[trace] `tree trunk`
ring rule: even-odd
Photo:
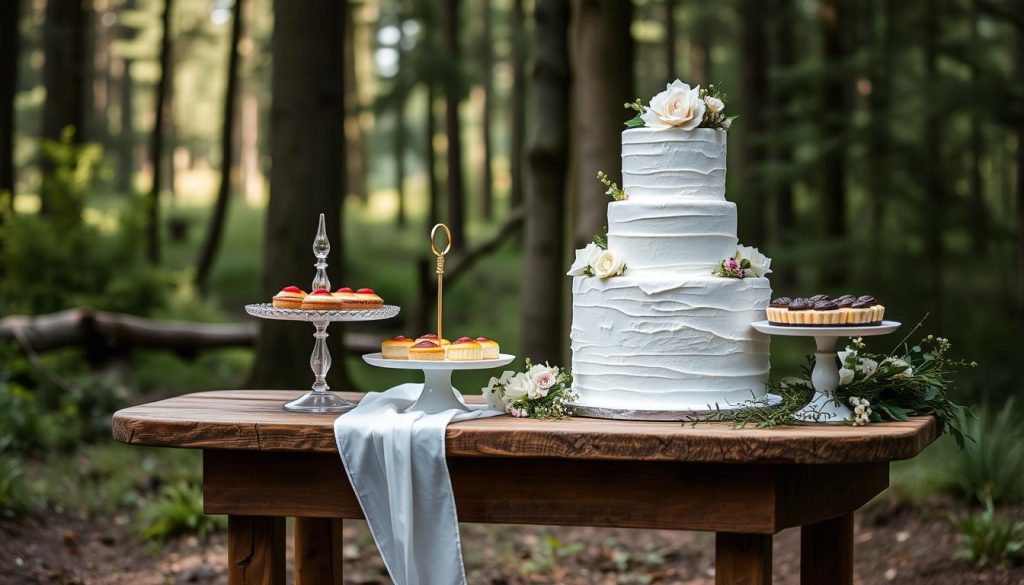
[[[563,0],[538,0],[535,6],[535,57],[532,76],[530,104],[533,110],[530,123],[529,164],[530,168],[526,212],[523,283],[521,302],[522,326],[522,354],[538,362],[560,363],[563,358],[564,334],[562,313],[563,299],[566,190],[566,179],[568,170],[570,77],[568,55],[568,29],[571,11]]]
[[[575,244],[580,245],[588,241],[606,225],[606,210],[608,198],[595,177],[600,170],[621,185],[621,134],[624,120],[629,117],[622,104],[633,100],[633,42],[630,31],[632,19],[632,3],[615,0],[574,0],[574,22],[577,47],[575,53],[575,69],[574,112],[577,121],[575,133],[578,137],[578,154],[575,185]]]
[[[882,20],[880,37],[873,42],[871,74],[871,92],[868,98],[870,117],[868,160],[870,172],[867,176],[868,194],[871,222],[871,254],[877,258],[884,254],[885,208],[892,194],[891,187],[894,178],[891,164],[890,115],[890,95],[892,83],[892,55],[895,13],[893,3],[882,0],[878,16]],[[880,271],[874,271],[874,283],[880,284],[885,275]]]
[[[677,3],[677,0],[665,0],[665,50],[666,68],[667,72],[666,79],[670,81],[679,77],[676,58],[677,50],[677,43],[676,20],[675,16]]]
[[[796,51],[793,24],[795,12],[792,0],[776,0],[774,6],[775,18],[775,63],[773,68],[777,74],[792,68],[796,63]],[[775,205],[774,232],[771,238],[778,243],[784,243],[794,236],[796,222],[793,199],[793,180],[788,177],[784,180],[776,181],[773,187],[771,199]],[[775,114],[772,119],[773,133],[780,135],[794,122],[784,112],[793,95],[792,90],[781,88],[779,83],[774,83],[770,89],[770,93]],[[780,139],[773,142],[773,157],[779,167],[789,167],[793,161],[793,147],[790,141]],[[777,276],[788,284],[794,284],[792,271],[783,271]]]
[[[247,0],[236,0],[232,10],[233,18],[228,60],[226,89],[224,97],[221,139],[221,172],[219,188],[208,230],[195,264],[194,276],[196,285],[199,290],[205,292],[209,282],[209,276],[219,249],[232,191],[232,179],[235,156],[235,123],[237,118],[240,54],[240,44],[242,39],[245,4]]]
[[[480,213],[487,220],[493,219],[493,180],[492,171],[491,114],[493,94],[493,84],[492,79],[493,61],[490,0],[480,0],[481,16],[480,61],[482,93],[481,126],[482,132],[481,137],[483,149],[483,162],[481,171]]]
[[[764,0],[741,0],[739,7],[741,27],[740,87],[742,96],[740,114],[743,136],[740,153],[741,174],[743,181],[743,200],[748,208],[747,214],[746,229],[741,230],[745,238],[760,245],[767,241],[766,232],[768,206],[768,194],[759,175],[759,167],[765,160],[764,136],[766,132],[764,109],[766,102],[763,96],[767,95],[766,71],[768,66],[765,26],[768,14],[764,9]]]
[[[118,177],[118,189],[125,194],[130,194],[134,192],[134,182],[135,166],[134,162],[135,144],[134,109],[134,83],[131,72],[133,63],[132,58],[124,58],[120,80],[119,94],[121,126],[117,141]]]
[[[86,48],[87,11],[83,0],[54,0],[47,2],[44,29],[44,45],[45,59],[43,71],[43,83],[46,89],[46,96],[43,107],[43,138],[58,143],[65,128],[74,128],[73,142],[80,143],[84,141],[85,99],[86,75],[88,67],[88,55]],[[45,156],[42,161],[41,213],[48,213],[52,206],[48,199],[55,190],[46,186],[52,179],[53,164]]]
[[[425,162],[428,180],[429,206],[426,216],[427,216],[428,227],[439,221],[441,216],[440,201],[440,188],[437,173],[437,156],[434,141],[437,132],[436,125],[436,118],[434,109],[435,101],[435,85],[428,81],[426,85],[426,116],[425,139]]]
[[[345,257],[342,235],[342,198],[345,192],[344,167],[337,162],[345,160],[343,69],[344,4],[333,0],[275,0],[273,4],[275,26],[272,37],[271,120],[271,151],[270,196],[267,210],[261,290],[267,300],[282,287],[293,284],[307,289],[315,274],[311,246],[320,212],[325,213],[332,252],[328,272],[334,288],[346,285],[341,275]],[[260,388],[300,388],[311,380],[308,352],[312,349],[312,328],[293,323],[262,320],[249,386]],[[330,376],[336,389],[351,389],[340,345],[341,329],[336,322],[330,329],[329,345],[334,358]]]
[[[696,16],[695,30],[692,31],[691,56],[690,62],[692,83],[705,86],[713,82],[712,50],[711,39],[711,20],[705,3],[694,0],[690,9]]]
[[[397,201],[397,215],[396,220],[398,227],[406,227],[407,221],[406,196],[404,186],[404,181],[406,173],[405,162],[406,144],[407,140],[405,110],[405,95],[395,104],[395,124],[393,146],[394,150],[395,174],[395,182]]]
[[[152,167],[152,180],[150,192],[146,207],[147,211],[146,227],[147,257],[152,264],[159,265],[161,256],[160,201],[164,139],[164,117],[166,113],[165,103],[170,75],[171,41],[172,36],[171,25],[171,16],[174,0],[164,0],[164,7],[162,19],[162,37],[160,51],[160,63],[161,73],[156,89],[154,112],[155,119],[150,141],[150,159]]]
[[[13,208],[15,189],[14,142],[15,126],[15,97],[17,89],[19,46],[19,31],[21,0],[7,0],[0,3],[0,193],[6,193],[9,198],[7,202]],[[0,196],[0,206],[5,202]],[[1,209],[0,216],[5,212]]]
[[[1016,130],[1017,147],[1016,152],[1016,212],[1015,216],[1016,256],[1017,267],[1016,274],[1016,296],[1018,319],[1024,311],[1024,122],[1018,122]],[[1015,82],[1019,84],[1024,83],[1024,28],[1015,28],[1014,73]]]
[[[970,168],[971,217],[971,240],[973,253],[979,257],[985,254],[988,241],[988,210],[985,200],[984,185],[981,166],[986,152],[982,116],[976,112],[971,116],[970,125],[969,151],[971,159]],[[970,8],[969,37],[972,58],[971,69],[972,86],[977,87],[981,84],[980,60],[983,54],[979,36],[979,17],[978,0],[971,0]]]
[[[464,248],[467,235],[465,229],[465,199],[462,166],[461,129],[459,110],[461,92],[460,81],[448,80],[445,90],[447,150],[447,224],[453,234],[452,249],[453,253],[460,253]],[[457,71],[460,62],[459,33],[459,0],[445,0],[445,43],[446,55],[452,71]]]
[[[523,156],[526,115],[526,76],[525,71],[526,49],[524,35],[525,16],[523,6],[523,0],[513,0],[510,26],[511,30],[511,51],[512,85],[510,100],[511,119],[509,131],[510,137],[510,146],[509,150],[511,183],[510,194],[510,205],[514,209],[523,203]]]
[[[846,99],[843,82],[844,78],[839,72],[844,58],[839,0],[823,0],[820,5],[824,59],[827,67],[826,75],[821,94],[821,142],[831,145],[822,156],[821,169],[820,220],[823,237],[828,244],[838,244],[846,237],[845,220],[845,154],[843,148],[844,141],[839,138],[845,133]],[[834,285],[841,282],[846,268],[841,262],[826,262],[821,274],[824,285]]]
[[[925,188],[926,218],[924,249],[930,287],[931,302],[938,312],[942,307],[942,285],[944,265],[944,248],[942,239],[944,231],[944,208],[946,204],[945,185],[940,146],[944,138],[942,130],[942,114],[932,102],[925,107],[923,131],[924,151],[923,180]],[[925,88],[930,93],[938,90],[939,84],[937,66],[939,34],[938,1],[929,0],[925,9],[924,24],[924,59],[926,81]],[[941,325],[941,311],[938,316]]]
[[[360,112],[357,82],[358,80],[355,51],[355,21],[353,17],[353,3],[346,1],[344,54],[345,58],[345,99],[346,117],[345,126],[347,163],[349,194],[364,202],[368,201],[367,168],[365,157],[365,138],[359,118]]]

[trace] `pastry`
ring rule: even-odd
[[[400,335],[386,340],[382,341],[382,357],[386,359],[409,359],[409,351],[411,346],[414,345],[415,341],[406,337]]]
[[[383,304],[383,300],[370,289],[360,289],[356,291],[348,287],[343,287],[338,289],[332,294],[342,302],[342,308],[348,310],[366,310],[380,308]]]
[[[285,287],[273,297],[272,302],[273,307],[283,309],[300,309],[303,299],[308,295],[302,290],[294,285]]]
[[[427,341],[437,344],[437,335],[432,333],[420,335],[416,340],[416,342]],[[447,346],[451,344],[449,340],[441,338],[440,346]]]
[[[481,344],[469,337],[461,337],[447,347],[447,359],[455,361],[469,361],[482,359],[483,350]]]
[[[305,297],[301,304],[301,309],[306,310],[341,310],[345,308],[341,300],[331,294],[328,290],[318,288]]]
[[[445,349],[433,342],[429,341],[421,341],[412,345],[409,349],[409,360],[443,361],[445,358]]]
[[[769,322],[778,325],[831,326],[849,326],[881,323],[885,308],[869,295],[858,297],[846,294],[831,300],[825,295],[815,295],[808,298],[795,298],[781,297],[771,301],[766,311]]]
[[[356,291],[356,301],[362,305],[362,308],[373,309],[379,308],[383,306],[383,299],[375,293],[373,289],[367,288],[361,288]]]
[[[848,323],[852,325],[876,324],[881,322],[884,315],[885,308],[873,297],[869,295],[864,295],[856,299],[847,310],[848,314]]]
[[[500,352],[499,344],[495,341],[482,336],[475,339],[482,346],[482,359],[498,359]]]

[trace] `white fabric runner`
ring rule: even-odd
[[[445,429],[450,422],[501,415],[501,411],[473,405],[470,412],[450,410],[435,414],[405,412],[418,398],[423,384],[398,385],[382,393],[368,393],[354,409],[335,420],[334,431],[341,459],[387,569],[396,585],[464,585],[466,581],[456,509],[449,475],[445,460]]]

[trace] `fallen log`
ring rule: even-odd
[[[87,359],[92,363],[100,362],[114,355],[138,348],[169,350],[185,357],[194,357],[199,351],[231,347],[250,347],[255,344],[258,328],[256,321],[249,322],[217,324],[176,321],[165,321],[125,314],[100,311],[84,308],[76,308],[49,314],[36,316],[11,315],[0,319],[0,341],[16,340],[25,352],[43,352],[70,346],[80,346],[86,349]],[[346,351],[364,353],[379,350],[380,335],[345,332],[344,343]]]

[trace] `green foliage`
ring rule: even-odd
[[[21,460],[8,451],[10,440],[0,437],[0,515],[7,517],[13,517],[21,515],[30,510],[32,506],[32,499],[25,481]]]
[[[143,539],[163,541],[176,536],[195,535],[204,538],[213,533],[226,530],[226,518],[222,516],[211,516],[203,514],[203,498],[201,486],[183,482],[164,487],[156,501],[144,508],[141,514],[142,528],[141,535]]]
[[[1012,522],[1007,518],[997,515],[991,497],[986,497],[984,502],[985,510],[978,515],[966,515],[951,519],[961,538],[964,548],[958,552],[957,557],[970,560],[981,566],[991,564],[1006,564],[1024,559],[1024,522]]]
[[[598,171],[597,178],[606,188],[606,194],[611,197],[613,201],[622,201],[627,199],[627,194],[614,182],[609,178],[607,174],[602,171]]]
[[[963,430],[973,438],[960,453],[944,453],[942,463],[949,481],[958,487],[967,498],[989,499],[996,502],[1020,501],[1024,496],[1024,423],[1015,401],[1011,398],[999,409],[983,404],[975,417],[963,419]]]
[[[60,228],[75,228],[81,221],[87,195],[92,186],[103,155],[102,148],[97,144],[77,144],[74,138],[76,130],[72,127],[68,127],[63,130],[59,141],[43,140],[41,144],[43,161],[49,168],[42,182],[40,195],[47,214],[52,217]]]
[[[545,535],[537,540],[537,546],[530,550],[528,559],[521,566],[521,573],[526,574],[550,574],[559,565],[561,560],[577,555],[583,550],[583,543],[564,543],[555,536]]]

